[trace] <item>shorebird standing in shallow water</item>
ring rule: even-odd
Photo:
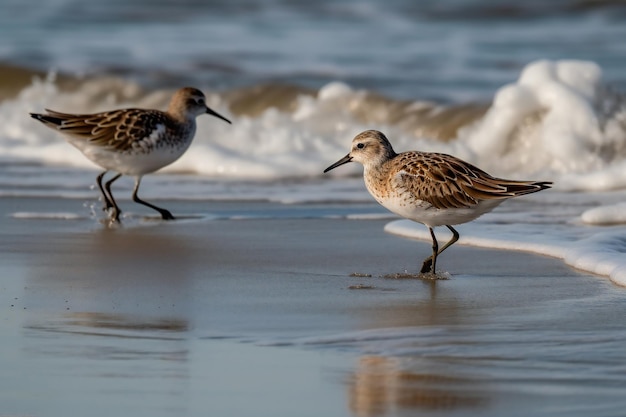
[[[97,176],[97,183],[102,195],[106,212],[112,210],[111,219],[117,222],[121,212],[111,192],[111,184],[123,175],[135,176],[135,184],[132,196],[133,201],[158,211],[164,220],[170,220],[175,218],[169,211],[144,201],[138,197],[138,190],[143,175],[153,172],[174,162],[187,150],[193,139],[196,129],[196,116],[207,113],[230,123],[229,120],[207,107],[204,94],[198,89],[187,87],[177,91],[171,99],[167,112],[143,109],[123,109],[94,114],[67,114],[46,109],[47,114],[29,114],[34,118],[67,136],[68,142],[80,150],[85,156],[106,170]],[[109,170],[118,173],[103,185],[102,180]]]
[[[361,133],[353,139],[350,153],[324,170],[325,173],[341,165],[354,161],[360,162],[364,167],[364,179],[367,189],[377,202],[389,210],[403,217],[427,225],[432,238],[432,255],[424,260],[420,273],[435,272],[437,257],[446,249],[458,240],[460,234],[451,226],[471,221],[492,210],[506,199],[540,191],[551,187],[552,182],[519,181],[496,178],[476,167],[455,157],[446,154],[411,151],[397,154],[384,134],[375,130],[369,130]],[[433,228],[444,225],[453,233],[453,238],[440,249]]]

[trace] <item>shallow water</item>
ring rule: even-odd
[[[204,218],[166,223],[138,218],[117,229],[104,229],[93,219],[17,218],[7,215],[17,208],[72,211],[73,200],[4,198],[1,204],[3,239],[0,250],[2,331],[0,409],[7,415],[67,415],[68,411],[97,415],[124,414],[168,416],[210,414],[258,415],[260,409],[275,416],[306,415],[374,416],[379,415],[469,415],[620,416],[624,406],[626,332],[622,325],[626,294],[605,280],[576,272],[549,258],[454,245],[440,260],[449,280],[385,279],[386,274],[419,267],[419,259],[428,255],[430,246],[383,233],[384,219],[352,220],[326,217],[335,205],[224,202],[196,203],[165,201],[174,212],[184,214],[204,206]],[[247,220],[213,220],[209,214],[231,213],[246,212]],[[340,206],[362,214],[380,211],[375,204]],[[267,213],[281,213],[281,217],[263,218]]]

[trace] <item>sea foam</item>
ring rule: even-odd
[[[541,221],[531,222],[534,213],[520,213],[515,221],[493,223],[489,214],[473,222],[456,227],[461,236],[458,243],[472,246],[529,252],[561,259],[567,264],[580,270],[609,277],[613,282],[621,286],[626,286],[626,226],[608,228],[604,227],[577,227],[568,223],[576,222],[576,217],[558,217],[554,209],[551,216]],[[397,220],[386,225],[385,230],[389,233],[411,238],[430,241],[430,235],[426,226],[407,220]],[[452,236],[444,229],[435,229],[441,243]],[[449,249],[444,256],[453,256]]]
[[[614,175],[626,166],[626,124],[626,109],[620,95],[611,92],[603,82],[601,69],[594,62],[572,61],[539,61],[530,64],[523,70],[517,82],[502,87],[496,94],[492,105],[484,118],[460,137],[476,155],[475,159],[482,167],[502,171],[506,165],[506,171],[551,176],[560,188],[595,190],[626,187],[626,175]]]
[[[483,117],[481,111],[472,111],[467,116],[467,108],[449,108],[426,102],[405,103],[381,98],[339,82],[333,82],[320,89],[316,95],[304,94],[297,97],[293,109],[280,111],[271,107],[254,116],[234,115],[229,112],[226,95],[209,91],[209,105],[233,119],[233,126],[222,124],[209,117],[198,117],[198,132],[190,150],[178,161],[163,171],[194,173],[210,177],[252,179],[272,179],[320,176],[323,168],[347,152],[352,137],[363,130],[374,128],[386,132],[397,151],[413,149],[451,153],[498,175],[541,176],[555,180],[557,187],[564,189],[593,190],[624,188],[626,184],[626,112],[621,95],[611,92],[602,79],[602,71],[594,62],[572,61],[537,61],[528,65],[515,83],[503,86],[495,95],[493,102]],[[60,91],[52,77],[34,82],[16,97],[0,102],[0,159],[15,158],[44,164],[89,167],[93,165],[63,140],[58,133],[39,125],[28,117],[28,112],[41,112],[45,108],[78,113],[87,113],[123,107],[166,108],[172,90],[159,90],[147,95],[135,84],[118,79],[96,79],[83,82],[80,89]],[[358,167],[347,167],[331,175],[353,175],[359,172]],[[456,126],[460,117],[465,125]]]

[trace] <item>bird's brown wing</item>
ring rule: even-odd
[[[475,166],[450,155],[436,153],[406,152],[395,157],[393,162],[401,165],[400,169],[393,180],[398,188],[410,193],[417,199],[425,201],[440,209],[457,208],[470,208],[482,200],[502,199],[535,192],[550,187],[551,183],[547,182],[518,181],[496,178]]]
[[[132,150],[133,145],[149,137],[155,132],[163,130],[166,123],[167,115],[159,111],[153,110],[131,109],[125,109],[93,114],[76,115],[47,110],[48,114],[39,116],[39,120],[65,134],[84,139],[94,145],[118,151]]]

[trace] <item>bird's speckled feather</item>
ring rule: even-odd
[[[354,160],[364,165],[364,179],[367,189],[377,202],[389,210],[405,218],[424,224],[429,228],[433,242],[433,254],[424,261],[421,272],[435,272],[437,256],[458,239],[458,232],[451,226],[471,221],[492,210],[506,199],[536,192],[550,187],[552,182],[544,182],[509,180],[495,177],[469,163],[447,154],[412,151],[397,154],[383,133],[372,129],[359,134],[353,139],[350,153],[327,168],[324,172]],[[453,238],[440,250],[432,227],[446,225],[453,232]]]
[[[120,211],[110,190],[111,184],[122,175],[131,175],[135,177],[134,201],[159,211],[163,219],[174,219],[170,212],[139,199],[137,193],[142,176],[155,171],[176,161],[190,146],[196,131],[196,116],[207,113],[230,123],[230,121],[207,107],[204,94],[198,89],[189,87],[178,90],[172,97],[167,112],[157,110],[130,108],[92,114],[71,114],[50,110],[45,114],[31,113],[31,117],[56,130],[65,135],[68,141],[93,162],[105,169],[96,179],[102,194],[106,210],[113,209],[112,219],[118,222]],[[116,171],[117,175],[103,185],[103,177],[109,170]]]

